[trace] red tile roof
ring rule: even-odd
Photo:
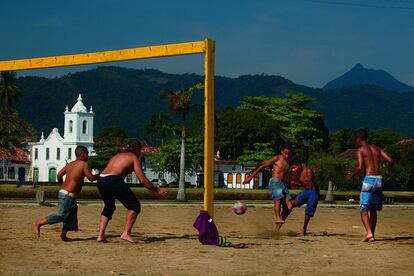
[[[410,139],[404,139],[396,143],[397,145],[406,144],[414,144],[414,138]]]
[[[0,148],[0,160],[3,160],[3,158],[12,161],[10,162],[23,163],[29,164],[31,163],[29,157],[29,152],[18,148],[14,148],[14,152],[13,150],[9,150],[5,148]]]
[[[142,154],[145,155],[149,155],[157,153],[160,151],[159,147],[152,146],[148,145],[143,145],[141,151]]]

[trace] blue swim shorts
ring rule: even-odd
[[[271,178],[269,182],[269,189],[272,195],[272,198],[276,201],[281,199],[285,197],[287,198],[291,198],[291,196],[284,182],[280,180],[275,178]]]
[[[382,210],[382,201],[383,197],[382,190],[382,177],[375,175],[375,176],[371,175],[365,177],[362,182],[360,197],[360,212],[373,211],[378,211]]]
[[[319,194],[319,190],[315,189],[309,189],[305,188],[302,192],[297,195],[295,199],[300,205],[306,204],[305,213],[307,215],[311,217],[313,217],[315,213],[318,204]]]

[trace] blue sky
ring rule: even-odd
[[[267,74],[280,75],[300,84],[316,87],[320,87],[348,70],[357,63],[362,63],[366,68],[384,69],[403,82],[414,87],[414,0],[293,0],[279,1],[275,0],[247,1],[242,0],[208,1],[138,1],[90,0],[44,1],[3,1],[0,6],[1,39],[0,44],[0,60],[4,60],[88,52],[202,40],[207,37],[216,40],[216,75],[235,77],[246,74]],[[114,65],[136,68],[154,68],[170,73],[194,73],[203,74],[203,55],[188,56],[123,62]],[[20,75],[58,76],[71,71],[87,70],[93,66],[81,66],[19,72]]]

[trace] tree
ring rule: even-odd
[[[34,141],[37,137],[35,131],[31,125],[19,117],[17,112],[13,109],[2,109],[0,112],[0,147],[4,147],[8,149],[13,149],[14,147],[18,147],[23,143],[30,141]]]
[[[305,106],[314,100],[307,96],[300,94],[288,94],[287,98],[252,97],[245,97],[244,101],[241,107],[247,110],[252,110],[260,112],[268,116],[277,122],[278,122],[281,128],[281,135],[284,140],[297,145],[302,145],[303,139],[310,139],[313,143],[321,145],[327,142],[328,132],[323,120],[322,113],[318,111],[307,108]]]
[[[91,168],[97,169],[101,171],[105,168],[110,159],[116,154],[121,152],[127,140],[127,135],[125,131],[121,127],[117,126],[109,126],[102,129],[95,139],[94,147],[95,155],[91,155],[89,159],[88,163]]]
[[[12,108],[15,104],[19,102],[21,97],[23,93],[22,90],[13,84],[14,78],[15,80],[16,73],[12,71],[2,71],[1,73],[0,90],[0,100],[5,104],[8,109]]]
[[[152,170],[156,172],[170,173],[178,177],[179,177],[181,172],[180,162],[181,144],[181,140],[173,140],[172,142],[161,147],[159,152],[154,154],[149,157],[149,162],[150,160]],[[186,153],[185,172],[191,174],[196,173],[198,169],[203,163],[203,140],[196,138],[188,138],[186,142]]]
[[[174,134],[179,132],[179,130],[176,126],[171,124],[172,115],[161,112],[153,115],[149,123],[145,125],[144,130],[146,133],[150,134],[154,134],[158,135],[161,139],[161,146],[165,145],[164,144],[164,140],[167,138],[166,137],[174,135]]]
[[[255,143],[270,143],[271,147],[275,148],[283,143],[280,133],[280,127],[278,123],[270,117],[258,111],[239,108],[227,108],[217,113],[217,146],[224,158],[232,158],[236,159],[238,156],[242,155],[244,150],[255,150]]]
[[[203,84],[199,83],[186,90],[180,90],[175,92],[168,90],[163,90],[160,95],[169,99],[169,106],[170,110],[181,115],[181,142],[180,163],[179,188],[177,196],[177,200],[186,200],[185,187],[185,154],[186,134],[186,130],[185,125],[187,116],[190,111],[192,104],[191,105],[193,95],[195,91],[203,88]]]
[[[243,151],[243,154],[237,159],[237,163],[242,164],[245,166],[257,167],[257,166],[262,164],[269,159],[274,155],[274,151],[272,145],[269,143],[255,143],[254,145],[254,149],[252,150],[247,149]]]
[[[338,130],[332,134],[330,136],[330,149],[334,154],[338,154],[348,149],[355,148],[355,140],[354,135],[352,130],[347,128],[343,128]]]

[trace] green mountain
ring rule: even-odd
[[[62,77],[49,79],[40,77],[19,77],[16,81],[16,85],[22,88],[25,92],[23,99],[17,108],[22,117],[31,123],[38,132],[44,131],[46,136],[54,126],[58,128],[62,134],[63,122],[63,113],[67,104],[70,108],[75,102],[80,91],[86,106],[92,105],[95,113],[95,134],[103,127],[111,125],[119,125],[126,130],[129,135],[141,137],[143,133],[143,127],[149,120],[153,114],[168,109],[166,100],[160,99],[159,92],[166,88],[173,90],[187,88],[199,82],[203,82],[203,77],[195,74],[169,74],[154,70],[141,70],[116,67],[99,67],[92,70],[66,75]],[[235,106],[239,105],[244,96],[259,96],[280,97],[289,92],[303,93],[317,99],[312,106],[325,114],[325,121],[331,132],[346,127],[392,128],[405,135],[414,136],[414,92],[399,93],[374,86],[355,86],[332,90],[316,89],[296,84],[280,76],[258,75],[247,75],[236,78],[231,78],[219,76],[215,76],[215,97],[216,109],[219,110],[227,106]],[[203,104],[203,91],[197,91],[193,102]]]

